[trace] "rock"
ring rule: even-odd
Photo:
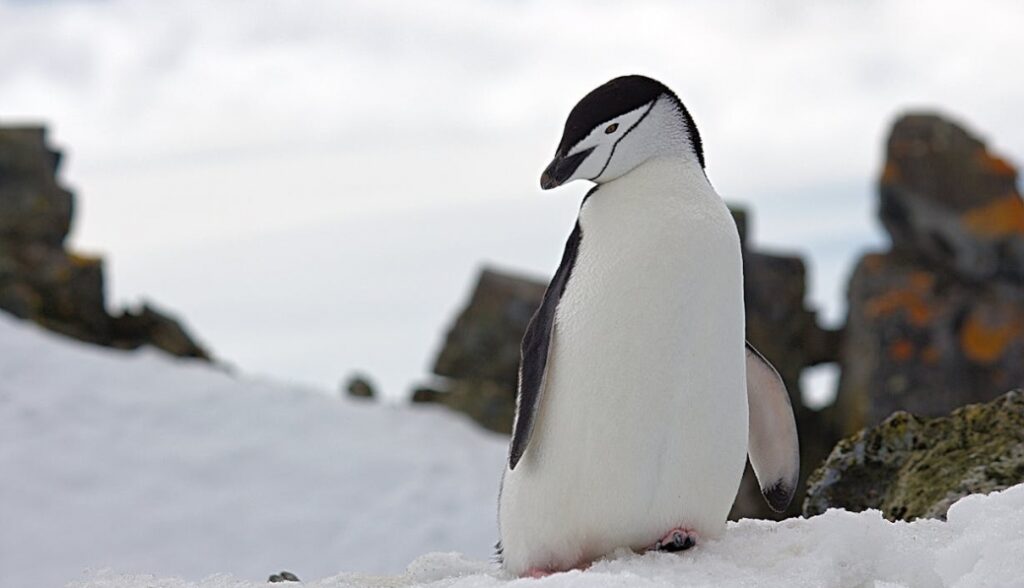
[[[878,426],[863,430],[838,444],[822,467],[813,474],[803,509],[805,517],[819,514],[830,508],[842,508],[852,511],[879,509],[890,520],[911,520],[922,517],[943,518],[950,505],[967,494],[993,492],[1024,482],[1024,390],[1014,390],[988,403],[965,406],[944,417],[926,418],[903,412],[895,413]]]
[[[887,162],[880,183],[880,218],[892,237],[892,250],[862,257],[848,287],[849,309],[841,355],[843,368],[837,402],[838,428],[846,435],[881,421],[895,410],[907,410],[923,416],[941,415],[967,403],[988,401],[1005,390],[1024,385],[1024,258],[1020,254],[1024,236],[1024,203],[1014,187],[1016,173],[1006,161],[988,152],[980,141],[950,122],[929,114],[902,117],[893,128],[888,144]]]
[[[429,387],[423,386],[418,386],[413,391],[411,398],[411,403],[427,403],[440,402],[444,393]]]
[[[468,303],[449,332],[434,365],[434,373],[448,378],[487,380],[498,382],[514,392],[517,382],[521,339],[532,316],[541,301],[547,284],[541,281],[504,273],[494,269],[483,268]]]
[[[133,349],[148,344],[176,356],[204,359],[210,358],[206,350],[193,341],[177,320],[157,310],[149,304],[145,304],[137,314],[125,309],[122,315],[111,317],[111,346]]]
[[[444,392],[437,395],[437,401],[448,407],[468,415],[485,429],[507,434],[511,433],[515,410],[515,387],[510,388],[507,383],[475,378],[451,380]]]
[[[363,398],[372,398],[375,396],[375,392],[374,388],[367,378],[360,376],[353,376],[348,381],[345,387],[347,394],[352,397]]]
[[[1006,160],[988,151],[983,142],[953,122],[932,114],[911,114],[900,118],[894,125],[887,144],[887,159],[880,183],[880,218],[892,239],[894,251],[920,260],[931,266],[944,268],[966,280],[979,281],[998,276],[1009,279],[1024,279],[1024,204],[1016,186],[1017,172]]]
[[[131,350],[147,343],[177,356],[209,359],[208,353],[191,338],[178,322],[147,304],[138,314],[127,311],[113,317],[107,312],[102,259],[65,250],[64,243],[70,228],[74,206],[73,195],[56,182],[61,155],[47,146],[45,129],[38,127],[0,128],[0,308],[20,318],[31,320],[49,329],[84,341]]]
[[[61,158],[60,154],[47,147],[44,128],[38,127],[24,127],[6,128],[0,127],[0,242],[41,243],[50,247],[56,247],[62,244],[69,231],[72,216],[73,198],[70,192],[58,185],[56,177]]]

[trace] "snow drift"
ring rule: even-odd
[[[504,437],[480,430],[467,419],[440,407],[387,407],[284,385],[235,377],[201,362],[173,359],[154,351],[126,352],[91,346],[60,337],[0,315],[0,588],[57,586],[82,576],[87,568],[152,573],[198,579],[220,571],[255,580],[285,568],[305,577],[320,577],[340,571],[397,572],[427,550],[459,550],[487,559],[496,539],[496,494],[507,447]]]

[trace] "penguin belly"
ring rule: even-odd
[[[577,260],[558,306],[544,388],[532,437],[516,470],[505,470],[499,512],[504,565],[518,575],[532,568],[563,570],[577,567],[620,548],[647,549],[677,526],[693,530],[703,539],[720,535],[738,488],[746,458],[748,417],[745,383],[742,269],[738,236],[726,206],[710,187],[679,193],[688,178],[660,177],[665,189],[652,191],[649,175],[659,170],[641,169],[605,185],[584,204],[579,217],[582,233]]]

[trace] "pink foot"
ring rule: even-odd
[[[553,574],[554,572],[540,568],[530,568],[524,573],[522,577],[537,578],[541,578],[546,577]]]
[[[658,551],[675,552],[684,551],[693,547],[697,542],[697,535],[694,531],[682,527],[671,530],[651,548]]]

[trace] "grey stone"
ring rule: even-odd
[[[878,508],[888,519],[943,518],[950,505],[968,494],[993,492],[1024,482],[1024,392],[1015,389],[988,403],[962,407],[943,417],[928,418],[897,412],[875,427],[865,429],[837,444],[825,463],[812,475],[803,508],[804,516],[814,516],[832,507],[853,511]]]
[[[892,250],[868,254],[859,261],[848,288],[849,310],[841,354],[843,368],[837,402],[837,426],[845,436],[878,422],[896,410],[906,410],[926,417],[944,414],[967,403],[988,401],[1006,390],[1024,385],[1024,276],[1024,257],[1018,255],[1024,239],[1024,202],[1015,188],[1016,171],[1003,159],[989,152],[982,142],[952,122],[933,115],[908,115],[897,120],[888,142],[887,161],[880,182],[880,218],[892,237]]]
[[[20,318],[30,320],[54,331],[85,341],[114,347],[131,349],[148,344],[178,356],[209,359],[208,353],[194,341],[177,321],[147,304],[137,313],[126,311],[112,317],[107,311],[102,260],[66,250],[64,243],[71,225],[74,204],[72,194],[58,184],[57,175],[61,156],[47,146],[45,129],[41,127],[0,128],[0,308]]]

